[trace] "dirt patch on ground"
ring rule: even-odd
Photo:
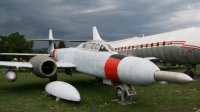
[[[200,88],[190,88],[192,89],[182,90],[184,92],[200,92]]]
[[[4,93],[8,91],[1,89],[0,88],[0,93]]]

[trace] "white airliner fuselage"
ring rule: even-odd
[[[155,57],[161,60],[169,63],[178,64],[199,64],[200,62],[200,27],[196,27],[198,28],[189,28],[170,32],[159,34],[144,37],[138,38],[139,37],[125,39],[116,41],[110,42],[110,44],[119,54],[136,56],[141,57]]]

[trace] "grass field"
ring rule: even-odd
[[[137,95],[132,98],[134,103],[126,105],[120,105],[117,101],[111,101],[116,99],[115,90],[116,86],[100,85],[95,85],[95,78],[78,72],[73,72],[73,76],[65,75],[63,71],[58,71],[58,80],[64,81],[69,83],[73,85],[79,92],[81,96],[81,102],[74,102],[63,100],[56,102],[53,96],[46,95],[44,91],[45,87],[49,80],[45,79],[39,78],[29,72],[18,72],[18,81],[11,83],[6,81],[4,75],[5,74],[0,73],[0,112],[63,112],[114,112],[112,111],[119,112],[195,112],[200,110],[200,82],[195,82],[185,85],[178,85],[174,84],[162,85],[158,83],[151,86],[141,87],[135,86],[136,91]],[[175,67],[161,67],[162,70],[168,71],[172,71],[183,72],[183,68]],[[200,67],[198,66],[197,74],[200,75]]]

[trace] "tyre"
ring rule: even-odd
[[[57,73],[53,75],[54,76],[49,77],[49,82],[52,82],[57,80]]]
[[[117,98],[121,100],[122,92],[124,92],[124,99],[126,96],[126,92],[122,91],[122,89],[121,88],[117,88],[116,93]]]

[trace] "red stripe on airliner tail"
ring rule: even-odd
[[[184,44],[186,42],[184,41],[167,41],[171,44]]]
[[[187,45],[183,45],[182,48],[186,48],[195,49],[200,49],[200,46]]]
[[[115,58],[111,58],[111,56],[106,62],[104,69],[106,77],[111,80],[116,81],[120,81],[119,76],[118,78],[117,70],[119,63],[121,60]]]

